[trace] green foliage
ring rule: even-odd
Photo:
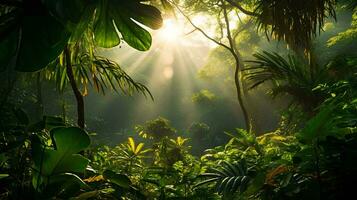
[[[50,128],[49,134],[32,136],[32,140],[25,139],[22,144],[32,152],[28,157],[33,163],[32,170],[23,171],[27,180],[34,180],[35,187],[29,185],[33,190],[30,194],[38,198],[115,198],[142,199],[172,199],[176,198],[201,199],[208,197],[212,199],[305,199],[311,198],[336,199],[344,199],[349,193],[345,188],[353,185],[353,177],[357,174],[356,163],[356,124],[356,107],[355,76],[347,76],[346,80],[322,85],[316,89],[327,97],[318,109],[317,113],[295,135],[288,135],[280,130],[258,136],[238,128],[234,133],[225,133],[231,137],[227,144],[206,150],[200,160],[190,155],[190,148],[187,144],[188,139],[179,136],[174,139],[165,136],[154,141],[148,140],[138,143],[132,138],[112,148],[105,147],[89,151],[90,164],[94,170],[89,170],[88,160],[77,154],[89,145],[88,135],[82,129],[57,127],[63,125],[61,119],[54,117],[45,117],[43,121],[35,125],[26,125],[29,120],[24,111],[16,110],[14,114],[20,126],[26,126],[35,132],[35,127]],[[0,181],[6,183],[16,178],[14,172],[2,167],[1,171],[4,176]],[[9,158],[9,153],[1,157],[2,162],[15,167],[20,164]],[[190,131],[207,131],[208,127],[203,124],[196,124]],[[154,145],[152,149],[144,149],[144,142]],[[27,163],[25,169],[30,169],[31,163]],[[15,146],[16,151],[24,147]],[[170,127],[167,120],[164,127]],[[21,191],[21,195],[29,194]],[[7,188],[15,189],[6,184]]]
[[[94,36],[96,41],[99,46],[108,48],[109,47],[114,47],[120,43],[119,35],[117,34],[116,29],[117,28],[121,34],[125,42],[134,48],[143,51],[148,50],[151,45],[152,38],[149,32],[144,29],[138,24],[136,22],[143,24],[151,28],[156,29],[160,28],[162,24],[162,20],[160,11],[154,7],[137,1],[129,1],[121,2],[102,0],[97,11],[97,16],[98,20],[95,25],[94,32]]]
[[[136,133],[137,131],[139,135],[145,138],[149,138],[157,140],[159,140],[165,137],[169,137],[174,135],[176,132],[176,130],[175,129],[171,127],[170,123],[167,119],[160,117],[159,118],[149,121],[145,122],[145,124],[143,125],[139,125],[135,127]]]
[[[130,137],[129,136],[127,144],[122,144],[119,146],[117,158],[120,158],[123,166],[127,166],[125,171],[129,172],[134,169],[137,168],[137,170],[140,170],[143,166],[143,160],[147,157],[147,153],[148,153],[152,150],[150,149],[143,149],[144,145],[144,143],[140,143],[136,146],[134,139]]]
[[[317,114],[314,118],[309,121],[301,132],[301,133],[297,135],[305,142],[310,142],[310,143],[317,139],[322,138],[324,138],[329,135],[333,135],[338,136],[334,129],[335,126],[334,121],[332,114],[333,110],[331,106],[325,108]]]
[[[339,34],[329,39],[327,45],[330,46],[330,47],[343,42],[346,43],[356,41],[357,37],[357,9],[355,9],[353,14],[352,16],[352,20],[351,27],[348,29],[342,32],[338,33]]]
[[[201,91],[195,94],[193,94],[192,98],[192,102],[200,104],[208,104],[208,105],[213,103],[217,98],[215,94],[208,90],[201,90]]]
[[[73,127],[71,128],[57,128],[53,129],[50,133],[53,138],[54,149],[47,149],[41,145],[39,138],[35,139],[35,137],[32,142],[33,147],[32,148],[35,167],[34,167],[36,171],[40,172],[40,174],[44,176],[48,176],[59,173],[68,172],[76,172],[80,173],[84,171],[89,161],[79,154],[74,154],[86,149],[90,144],[90,140],[88,135],[82,130],[78,128]]]
[[[1,4],[5,9],[1,11],[2,23],[2,28],[1,33],[3,36],[0,44],[0,48],[8,52],[0,57],[1,63],[4,63],[2,69],[15,64],[17,70],[30,72],[39,70],[58,57],[71,37],[75,38],[92,23],[94,27],[93,35],[98,45],[104,47],[114,47],[120,43],[119,35],[116,29],[117,28],[124,40],[131,46],[136,49],[143,51],[148,50],[151,45],[151,34],[137,23],[140,23],[154,29],[158,29],[162,23],[161,12],[153,6],[136,1],[110,1],[106,0],[90,1],[77,0],[75,1],[47,1],[34,0],[30,2],[22,1],[12,4],[3,3]],[[16,57],[16,63],[11,63],[12,57]]]
[[[214,171],[211,173],[205,173],[200,176],[206,178],[210,178],[199,183],[195,186],[197,187],[201,185],[208,184],[212,182],[215,182],[218,194],[223,194],[224,197],[230,196],[231,198],[235,196],[234,193],[239,190],[239,193],[243,193],[246,189],[250,179],[248,175],[248,170],[246,164],[244,160],[233,164],[226,162],[222,162],[222,167],[219,169],[211,169]]]
[[[73,68],[73,73],[76,79],[78,85],[82,86],[82,94],[87,96],[88,90],[88,86],[92,87],[99,93],[105,94],[105,90],[108,89],[114,90],[116,92],[121,92],[127,95],[131,95],[136,92],[141,93],[145,96],[147,95],[154,99],[148,88],[144,85],[132,79],[116,62],[112,61],[100,56],[92,55],[85,53],[82,55],[77,55],[72,64],[76,67]],[[56,82],[57,87],[59,91],[63,92],[69,82],[66,72],[66,67],[62,56],[41,72],[46,79],[53,80]]]
[[[144,160],[149,157],[149,153],[153,150],[149,149],[144,149],[144,143],[139,143],[137,146],[133,138],[129,137],[127,142],[118,145],[111,149],[107,146],[98,149],[98,151],[93,157],[91,165],[97,170],[101,172],[105,169],[114,170],[115,172],[119,172],[128,174],[142,170],[144,166]]]
[[[188,130],[191,135],[192,139],[198,141],[198,143],[200,143],[209,137],[210,128],[207,124],[203,123],[192,123]]]
[[[321,103],[322,98],[320,94],[312,90],[321,83],[325,83],[327,80],[327,71],[326,67],[321,67],[315,66],[315,69],[311,66],[302,62],[296,56],[289,55],[287,59],[276,53],[271,53],[264,51],[253,55],[257,59],[249,62],[254,64],[246,69],[245,78],[250,84],[251,89],[256,87],[269,80],[273,86],[271,92],[273,96],[284,94],[288,94],[294,98],[294,101],[303,106],[306,111],[310,111]]]
[[[6,27],[3,31],[5,42],[1,40],[0,47],[6,49],[10,49],[9,54],[1,58],[2,62],[5,66],[9,64],[14,55],[17,59],[16,64],[16,69],[20,71],[35,71],[44,67],[61,53],[70,36],[70,32],[66,29],[64,25],[57,20],[51,15],[51,11],[46,9],[46,7],[39,1],[34,1],[30,3],[21,2],[22,6],[16,7],[8,6],[9,8],[8,12],[1,13],[4,18],[1,22],[5,22],[4,26]],[[34,5],[37,9],[32,9]],[[36,56],[32,55],[36,52]],[[44,41],[43,38],[47,38]],[[21,31],[21,37],[20,34],[20,29]]]
[[[234,62],[230,54],[222,47],[217,47],[211,51],[209,55],[208,60],[204,66],[199,70],[198,74],[199,78],[205,79],[206,80],[210,80],[213,78],[218,77],[223,75],[226,76],[232,75],[231,74],[233,70],[231,70],[234,63]],[[226,67],[221,67],[224,66]]]
[[[128,189],[131,184],[131,182],[129,178],[126,175],[118,174],[112,171],[108,170],[107,170],[103,172],[103,174],[104,178],[109,180],[111,182],[123,188]]]
[[[144,138],[138,139],[130,138],[114,147],[102,146],[96,148],[90,146],[91,140],[85,130],[65,124],[63,119],[55,116],[46,116],[36,124],[14,99],[1,98],[0,147],[0,199],[205,199],[257,199],[261,200],[282,199],[347,199],[354,195],[355,178],[357,174],[357,89],[356,73],[357,59],[352,56],[345,56],[332,60],[324,66],[310,65],[291,55],[286,58],[277,53],[262,52],[254,55],[256,59],[245,76],[253,88],[265,82],[272,82],[272,94],[289,94],[297,105],[303,107],[306,115],[297,116],[293,122],[294,129],[288,131],[281,127],[273,132],[260,135],[241,129],[226,133],[230,138],[226,144],[207,149],[199,159],[191,154],[191,146],[203,148],[212,141],[209,127],[203,123],[193,123],[188,131],[191,139],[178,135],[168,120],[160,117],[135,127],[136,132]],[[2,69],[8,69],[8,65],[15,65],[18,71],[36,71],[51,63],[44,75],[56,79],[59,88],[63,89],[68,81],[64,64],[68,58],[73,66],[75,78],[83,87],[84,95],[89,84],[102,93],[108,88],[128,94],[135,91],[151,95],[147,88],[131,79],[116,63],[96,55],[96,45],[108,48],[118,45],[122,39],[137,50],[147,50],[151,44],[151,35],[140,24],[156,29],[162,25],[161,13],[150,2],[125,0],[121,1],[98,0],[92,1],[76,0],[72,1],[32,0],[28,1],[3,1],[0,8],[0,44]],[[335,0],[299,1],[232,1],[228,6],[220,1],[185,1],[184,4],[195,10],[217,16],[220,30],[225,27],[220,23],[222,6],[230,12],[245,12],[256,16],[261,28],[272,31],[273,37],[285,40],[292,46],[310,48],[311,39],[322,26],[327,15],[334,16]],[[209,90],[203,90],[192,97],[193,102],[210,104],[218,98]],[[223,63],[231,66],[231,61],[221,48],[216,48],[209,67]],[[259,38],[246,32],[238,36],[239,30],[232,30],[236,44],[256,43]],[[70,56],[61,54],[65,45],[70,49]],[[167,1],[162,1],[163,6],[172,9]],[[211,77],[221,72],[214,71],[206,77]],[[253,13],[244,9],[256,8]],[[252,23],[247,23],[247,29],[251,28]],[[24,101],[19,94],[18,99]],[[239,3],[245,7],[239,8]],[[256,47],[246,45],[251,49]]]
[[[166,136],[159,141],[153,144],[153,153],[154,153],[153,157],[155,165],[157,165],[164,168],[169,168],[173,166],[176,162],[181,161],[185,159],[185,154],[187,154],[190,147],[185,145],[188,139],[187,139],[180,137],[180,136],[175,139],[170,139]]]
[[[35,188],[39,189],[46,186],[48,184],[52,184],[51,180],[52,181],[57,181],[57,179],[62,180],[62,176],[75,176],[66,172],[82,173],[84,172],[89,162],[89,160],[77,153],[86,149],[90,144],[90,139],[86,132],[78,128],[71,127],[69,128],[56,128],[51,130],[50,134],[53,139],[52,143],[53,143],[54,148],[48,148],[43,144],[38,136],[34,135],[32,139],[32,155],[34,163],[34,168],[33,183]],[[67,178],[63,178],[65,180]]]
[[[266,1],[259,1],[256,7],[256,11],[259,15],[257,20],[259,28],[264,30],[268,34],[269,31],[273,37],[279,40],[284,40],[294,49],[302,48],[307,49],[311,49],[311,41],[322,29],[326,19],[328,16],[336,18],[335,10],[336,0],[316,0],[312,2],[310,0],[294,1],[292,0],[288,1],[268,0]]]
[[[175,139],[162,138],[162,140],[154,144],[153,154],[148,154],[150,150],[140,150],[144,146],[143,142],[136,145],[134,139],[128,137],[128,142],[119,145],[113,148],[107,147],[96,152],[92,166],[100,171],[103,169],[111,169],[110,174],[120,179],[118,184],[122,190],[121,194],[132,195],[139,192],[142,196],[141,199],[146,198],[151,198],[166,199],[170,197],[190,197],[195,195],[193,186],[196,178],[200,172],[199,162],[187,153],[189,149],[186,145],[187,139],[179,137]],[[106,170],[102,175],[111,181]],[[104,160],[103,165],[99,165],[99,157]],[[123,181],[131,184],[124,184],[125,187],[121,186]],[[128,169],[128,163],[132,163]],[[129,179],[123,177],[127,176]]]

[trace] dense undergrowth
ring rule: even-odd
[[[177,135],[166,119],[161,118],[137,128],[139,134],[145,137],[141,143],[130,137],[126,142],[113,147],[103,146],[90,147],[90,136],[82,129],[66,125],[61,118],[47,116],[38,123],[30,124],[26,115],[21,109],[14,109],[8,112],[10,121],[2,125],[1,150],[1,198],[22,199],[34,198],[79,199],[114,199],[120,197],[127,199],[328,199],[344,199],[353,193],[353,184],[357,175],[357,136],[356,131],[357,115],[357,105],[355,88],[356,80],[340,81],[331,85],[322,85],[317,89],[328,96],[318,109],[315,116],[308,120],[302,128],[295,128],[294,134],[283,128],[258,136],[238,128],[234,133],[227,133],[231,138],[227,144],[206,150],[200,157],[190,154],[191,147],[200,144]]]

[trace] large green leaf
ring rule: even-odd
[[[96,4],[90,4],[85,7],[81,16],[81,18],[77,24],[73,27],[73,30],[70,38],[69,43],[73,43],[76,42],[83,37],[83,34],[88,28],[92,22],[96,7]]]
[[[49,176],[62,173],[69,172],[74,172],[83,173],[88,165],[89,160],[81,155],[76,153],[82,151],[87,148],[90,144],[90,139],[87,133],[81,129],[76,127],[70,127],[68,128],[57,128],[51,130],[51,134],[53,138],[53,142],[55,149],[44,148],[38,141],[33,141],[33,156],[35,164],[35,169],[39,172],[44,176]]]
[[[152,6],[144,4],[138,4],[132,7],[131,6],[131,10],[130,14],[128,13],[134,20],[149,27],[154,30],[159,29],[162,25],[163,21],[162,20],[161,14],[159,10]]]
[[[120,42],[119,36],[115,28],[112,17],[111,16],[112,14],[110,8],[108,12],[108,1],[102,1],[101,4],[99,11],[99,18],[98,23],[97,21],[94,31],[96,44],[100,46],[106,48],[117,46]]]
[[[29,72],[36,71],[45,67],[50,62],[56,58],[62,51],[69,38],[70,34],[66,26],[71,20],[76,21],[81,12],[79,5],[80,0],[71,1],[67,0],[56,1],[52,0],[34,0],[28,1],[18,2],[21,6],[7,13],[2,13],[0,17],[0,49],[2,53],[0,56],[1,66],[2,70],[6,69],[10,63],[14,65],[16,70],[20,71]],[[72,7],[76,7],[76,12],[70,12],[75,9]]]
[[[16,68],[18,71],[22,71],[27,72],[36,71],[45,67],[49,63],[59,56],[67,42],[69,38],[70,34],[63,25],[52,17],[48,16],[28,16],[23,19],[22,26],[22,34],[19,52],[18,53]]]
[[[106,47],[111,47],[115,46],[120,42],[118,37],[113,36],[118,33],[115,29],[116,26],[124,40],[126,42],[135,49],[143,51],[147,50],[150,48],[152,40],[150,33],[138,24],[138,22],[153,29],[157,29],[161,27],[162,23],[162,19],[160,11],[151,5],[142,4],[138,1],[124,0],[126,1],[116,1],[100,0],[100,10],[99,15],[95,29],[95,37],[99,46]],[[103,14],[103,10],[107,11]]]
[[[134,22],[130,19],[126,18],[124,14],[118,13],[116,13],[115,18],[115,22],[117,27],[126,43],[127,43],[132,47],[136,49],[141,51],[145,51],[149,49],[151,45],[152,41],[152,38],[149,32],[139,26]]]
[[[70,37],[71,33],[76,37],[86,29],[95,14],[94,37],[98,45],[104,47],[114,47],[120,43],[118,30],[125,41],[134,48],[142,51],[148,50],[151,45],[152,39],[150,33],[143,28],[139,23],[154,29],[159,28],[162,24],[162,19],[160,11],[151,5],[143,4],[139,1],[125,0],[99,0],[95,1],[75,0],[34,0],[35,6],[25,0],[23,8],[1,16],[0,21],[0,49],[2,53],[0,57],[1,64],[0,71],[6,69],[12,60],[15,65],[15,69],[19,71],[28,72],[32,72],[42,69],[59,56]]]

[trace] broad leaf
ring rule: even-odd
[[[74,172],[83,173],[85,170],[89,160],[81,155],[75,154],[87,148],[90,144],[90,139],[87,133],[81,129],[76,127],[70,127],[68,128],[60,128],[52,129],[50,133],[53,139],[55,149],[44,148],[39,142],[38,139],[32,140],[33,146],[33,156],[35,164],[35,169],[39,172],[44,176],[49,176],[62,173],[69,172]]]
[[[126,42],[132,47],[138,50],[143,51],[147,50],[150,48],[152,40],[150,33],[137,23],[140,23],[153,29],[157,29],[161,27],[162,23],[162,19],[160,11],[153,6],[142,4],[138,1],[115,1],[101,0],[100,5],[99,16],[95,28],[95,37],[98,44],[103,47],[113,47],[120,43],[115,26],[119,31],[125,42]]]
[[[116,46],[120,43],[120,39],[118,34],[115,28],[112,16],[113,15],[112,10],[113,9],[109,9],[107,0],[101,2],[101,5],[99,11],[98,9],[99,15],[99,19],[97,23],[96,24],[94,31],[95,36],[95,40],[97,44],[98,45],[105,48],[108,48]]]
[[[72,40],[75,40],[89,26],[91,21],[95,18],[94,31],[94,37],[98,45],[104,47],[114,47],[120,43],[118,29],[122,37],[129,45],[138,50],[144,51],[149,49],[152,39],[150,33],[143,28],[137,23],[140,23],[153,29],[158,29],[162,24],[162,19],[160,11],[154,7],[150,5],[143,4],[139,1],[125,0],[126,1],[110,0],[87,1],[81,0],[48,0],[44,1],[38,0],[34,0],[35,5],[30,2],[24,1],[24,7],[3,15],[1,17],[0,33],[1,37],[0,44],[0,49],[2,53],[0,56],[0,71],[6,70],[10,63],[15,65],[15,70],[26,72],[32,72],[42,69],[59,56],[65,46],[68,42],[71,34],[73,34]]]
[[[39,70],[45,67],[49,63],[59,56],[67,42],[69,38],[70,34],[63,25],[52,17],[48,16],[27,16],[23,19],[22,26],[22,35],[21,40],[20,47],[17,58],[16,70],[26,72],[30,72]]]
[[[131,185],[131,181],[130,180],[127,176],[123,174],[119,174],[114,172],[110,170],[107,170],[103,172],[103,174],[104,178],[109,180],[111,182],[123,188],[128,189],[129,189],[130,185]]]
[[[151,45],[152,41],[152,40],[151,36],[149,32],[142,28],[131,19],[127,18],[127,16],[120,12],[119,12],[115,14],[115,23],[122,36],[126,43],[127,43],[132,47],[136,49],[141,51],[145,51],[149,49]]]

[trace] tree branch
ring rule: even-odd
[[[245,123],[246,128],[250,133],[252,130],[252,126],[248,112],[244,103],[242,89],[243,83],[240,77],[241,63],[240,59],[239,52],[236,47],[236,43],[232,36],[230,28],[230,21],[229,23],[227,8],[223,0],[222,0],[222,4],[224,20],[225,20],[226,26],[227,37],[229,41],[229,44],[232,50],[231,52],[235,60],[235,82],[237,93],[237,98],[242,111]],[[238,33],[237,35],[234,37],[237,37]]]
[[[207,34],[204,30],[195,25],[189,17],[182,11],[178,5],[172,2],[172,3],[178,10],[187,20],[194,28],[203,34],[206,38],[220,46],[221,46],[232,52],[233,50],[233,49],[226,45],[218,41],[212,37]]]
[[[233,0],[224,0],[226,1],[233,6],[237,8],[243,13],[247,15],[255,17],[259,17],[260,15],[254,12],[250,11],[247,10],[242,7],[237,1]]]

